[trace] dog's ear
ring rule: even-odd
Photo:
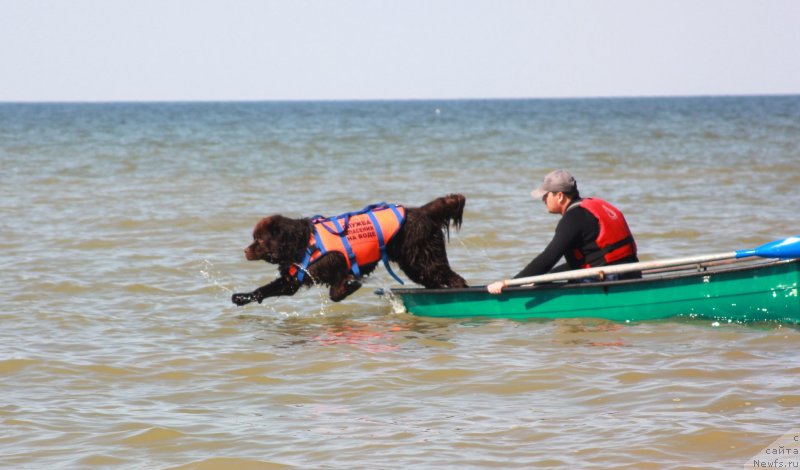
[[[275,214],[261,219],[254,229],[253,237],[257,239],[267,240],[270,239],[277,239],[281,238],[282,231],[282,227],[285,223],[286,218],[279,214]]]
[[[264,225],[262,229],[262,235],[266,238],[277,238],[280,233],[280,219],[283,217],[279,215],[274,215],[269,217]]]
[[[278,214],[270,217],[270,222],[266,227],[268,238],[286,243],[288,234],[292,225],[293,219],[288,218]]]
[[[306,219],[295,219],[279,215],[270,216],[270,221],[265,227],[265,236],[279,247],[281,255],[285,256],[293,260],[298,250],[305,250],[310,236],[310,222]]]
[[[259,220],[255,226],[253,230],[253,240],[264,240],[268,236],[269,228],[272,218],[271,216],[269,217],[265,217]]]

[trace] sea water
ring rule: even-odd
[[[680,318],[659,322],[620,324],[588,319],[532,322],[428,319],[400,313],[374,290],[398,285],[381,266],[346,302],[332,303],[321,287],[239,308],[230,303],[231,293],[252,290],[276,277],[276,267],[243,259],[256,220],[274,212],[290,216],[334,215],[384,201],[416,206],[453,191],[465,194],[467,202],[462,230],[451,234],[448,253],[452,267],[474,286],[512,276],[548,243],[558,219],[528,195],[548,171],[565,167],[576,176],[582,195],[607,198],[626,214],[644,260],[738,250],[800,233],[800,96],[630,99],[362,102],[0,104],[0,468],[524,468],[541,467],[736,468],[800,422],[799,330],[781,325],[738,325]]]

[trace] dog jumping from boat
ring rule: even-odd
[[[269,297],[294,295],[300,287],[318,284],[329,286],[329,296],[332,301],[340,302],[362,286],[360,278],[373,272],[379,261],[383,261],[390,274],[402,283],[390,268],[389,261],[395,262],[412,281],[428,288],[458,288],[467,287],[465,280],[450,268],[445,247],[445,232],[448,239],[450,226],[460,230],[466,198],[460,194],[451,194],[433,200],[420,207],[411,207],[382,203],[367,206],[362,211],[346,213],[335,217],[290,218],[277,214],[261,219],[253,229],[253,242],[244,250],[246,259],[250,261],[261,260],[278,266],[280,277],[248,293],[233,293],[232,302],[240,306]]]

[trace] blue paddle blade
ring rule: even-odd
[[[741,258],[751,256],[757,256],[767,258],[781,258],[785,259],[796,258],[800,258],[800,235],[796,236],[774,241],[749,250],[740,250],[735,252],[735,258]]]

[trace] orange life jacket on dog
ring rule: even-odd
[[[316,261],[325,253],[337,251],[345,255],[348,267],[357,278],[361,277],[359,267],[382,260],[388,271],[400,284],[404,282],[390,269],[386,246],[400,229],[405,221],[406,212],[404,207],[392,204],[380,203],[368,206],[360,211],[347,213],[332,217],[315,216],[311,220],[313,227],[305,257],[301,265],[294,265],[289,269],[289,274],[296,277],[298,281],[302,281],[308,267]]]
[[[607,265],[628,258],[634,258],[637,252],[636,245],[631,232],[623,215],[618,209],[602,199],[586,198],[580,202],[580,206],[590,212],[599,221],[599,234],[594,243],[590,246],[591,250],[587,253],[579,249],[575,249],[573,253],[576,259],[583,263],[582,267],[586,268]]]

